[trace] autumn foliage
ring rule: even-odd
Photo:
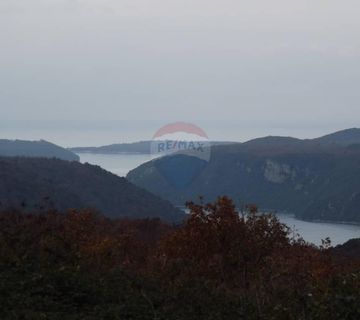
[[[360,263],[353,258],[342,256],[324,246],[317,248],[293,237],[291,231],[272,215],[258,214],[255,206],[249,206],[242,212],[237,212],[230,198],[222,197],[214,204],[188,203],[189,219],[181,226],[170,226],[157,219],[133,220],[110,220],[92,211],[49,212],[45,214],[26,214],[19,212],[4,212],[0,216],[0,319],[156,319],[160,320],[235,319],[360,319]]]

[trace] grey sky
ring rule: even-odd
[[[0,138],[44,138],[67,146],[81,144],[90,145],[150,138],[157,128],[169,122],[184,121],[198,124],[214,139],[244,140],[252,137],[275,134],[309,137],[348,127],[360,127],[360,2],[356,0],[274,0],[270,1],[248,0],[71,0],[0,0]]]

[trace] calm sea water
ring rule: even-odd
[[[83,153],[79,154],[81,163],[87,163],[98,165],[107,170],[115,174],[123,177],[126,176],[129,171],[133,169],[146,162],[151,160],[150,155],[136,154],[121,154],[117,155],[97,154]]]
[[[360,226],[344,224],[308,222],[295,219],[293,216],[285,214],[277,214],[280,220],[301,235],[306,241],[311,242],[317,245],[321,244],[321,239],[324,239],[329,236],[333,245],[341,244],[352,238],[360,238]],[[87,163],[98,165],[111,172],[120,176],[126,176],[127,173],[141,164],[150,160],[150,155],[132,154],[111,155],[95,154],[79,154],[82,163],[89,162]]]

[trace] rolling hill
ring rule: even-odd
[[[268,137],[252,140],[242,144],[213,146],[210,163],[204,162],[196,158],[183,155],[175,155],[151,161],[142,165],[129,173],[127,177],[130,181],[178,205],[182,205],[186,200],[195,200],[204,195],[205,201],[211,201],[221,195],[227,195],[236,200],[238,205],[249,203],[255,203],[263,209],[295,213],[298,218],[310,220],[360,222],[360,150],[357,146],[353,133],[360,129],[351,129],[348,133],[344,132],[332,135],[334,141],[343,141],[339,143],[328,143],[329,138],[309,140],[278,137]],[[348,141],[338,137],[345,136],[352,137]]]
[[[76,154],[71,151],[51,143],[43,140],[37,141],[14,140],[10,140],[0,139],[0,156],[4,156],[13,157],[17,156],[26,157],[33,157],[56,158],[71,161],[78,161],[81,159]]]
[[[325,144],[333,144],[346,145],[346,146],[354,144],[360,144],[360,129],[356,128],[351,128],[353,129],[348,129],[336,132],[313,140],[314,141],[318,143]]]
[[[4,210],[10,208],[20,208],[31,211],[54,209],[62,211],[72,208],[93,208],[98,210],[108,217],[124,217],[135,218],[158,217],[171,222],[178,221],[183,218],[183,213],[172,206],[169,202],[165,201],[145,190],[135,186],[126,180],[108,172],[97,166],[75,162],[70,162],[56,159],[32,158],[20,158],[2,157],[0,161],[0,208]]]

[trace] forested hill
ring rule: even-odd
[[[119,153],[140,154],[149,154],[151,149],[151,141],[139,141],[141,142],[127,143],[120,143],[97,147],[75,147],[68,149],[71,151],[77,153],[83,153],[106,154],[115,154]]]
[[[105,154],[147,154],[151,153],[151,147],[152,141],[148,140],[144,141],[129,143],[125,143],[113,144],[104,146],[96,147],[77,147],[69,148],[70,151],[77,153],[82,153]],[[231,144],[231,142],[212,141],[210,145],[216,145]]]
[[[261,208],[276,211],[286,211],[294,213],[300,218],[310,220],[360,222],[360,141],[356,145],[353,133],[347,143],[344,139],[340,139],[343,143],[336,143],[339,137],[346,135],[345,131],[326,138],[326,142],[301,140],[283,137],[267,137],[250,141],[242,144],[225,145],[212,148],[211,161],[207,163],[194,157],[180,156],[167,157],[147,163],[128,173],[128,179],[132,182],[179,205],[183,204],[187,200],[196,199],[200,196],[204,196],[206,201],[211,201],[220,195],[228,195],[237,200],[237,204],[252,203],[258,204]],[[358,130],[351,130],[351,133],[358,132]]]
[[[78,161],[81,159],[76,154],[71,151],[61,147],[49,142],[43,140],[37,141],[13,140],[0,139],[0,156],[12,156],[33,157],[56,158],[64,160],[74,161]]]
[[[324,143],[331,144],[349,145],[356,144],[360,144],[360,129],[358,128],[353,128],[340,131],[339,131],[313,140],[316,142],[324,144]]]
[[[55,209],[62,211],[71,208],[94,208],[99,210],[108,217],[125,217],[134,218],[159,217],[167,221],[180,221],[183,216],[182,212],[175,208],[171,204],[132,184],[126,180],[108,172],[97,166],[75,162],[71,162],[55,159],[33,158],[23,158],[1,157],[0,162],[0,199],[1,209],[24,207],[27,211]]]
[[[252,147],[266,144],[268,147],[274,145],[292,145],[297,142],[297,143],[317,145],[320,144],[324,145],[329,144],[347,145],[356,144],[360,144],[360,129],[354,128],[333,133],[319,138],[303,140],[289,137],[274,137],[272,136],[251,140],[245,143],[247,145],[251,145]],[[130,153],[147,154],[151,152],[151,140],[145,140],[147,141],[142,141],[130,143],[120,143],[96,147],[77,147],[69,148],[70,151],[77,153],[111,154],[122,154]],[[209,143],[213,146],[234,144],[237,145],[241,143],[237,142],[217,141],[212,141]]]

